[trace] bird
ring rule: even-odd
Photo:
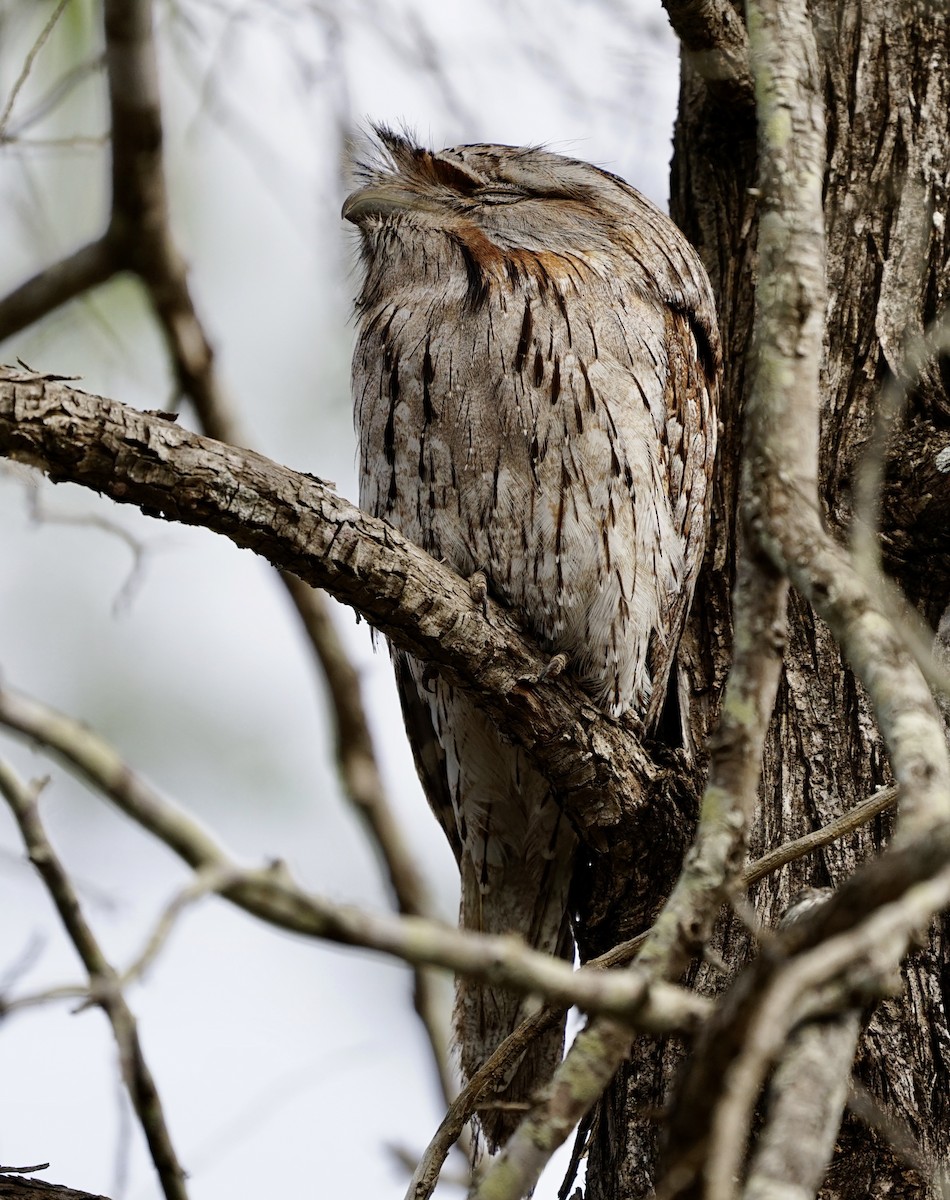
[[[698,255],[669,218],[618,175],[539,146],[471,144],[431,151],[407,132],[378,124],[341,215],[359,229],[361,279],[352,378],[361,506],[472,582],[472,590],[504,605],[608,715],[629,717],[645,737],[658,728],[667,701],[676,652],[703,557],[712,493],[721,353],[713,291]],[[573,955],[570,888],[578,842],[559,798],[522,749],[509,743],[467,693],[406,653],[392,651],[403,716],[423,790],[450,843],[460,871],[460,926],[471,931],[517,934],[535,948],[570,960]],[[463,1076],[468,1080],[531,1010],[531,1002],[487,984],[459,981],[454,1021]],[[564,1023],[533,1043],[478,1118],[489,1151],[503,1145],[562,1058]]]

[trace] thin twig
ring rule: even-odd
[[[27,787],[4,761],[0,760],[0,788],[17,822],[31,861],[42,879],[59,914],[66,932],[76,949],[88,973],[90,994],[106,1014],[118,1045],[121,1071],[131,1101],[143,1130],[166,1200],[187,1200],[184,1171],[179,1162],[170,1137],[156,1085],[143,1055],[135,1019],[124,998],[117,974],[106,958],[83,915],[78,897],[42,826],[37,805],[37,787]]]
[[[482,1098],[497,1089],[515,1068],[530,1044],[561,1021],[566,1010],[562,1005],[545,1005],[520,1024],[495,1050],[471,1078],[450,1106],[417,1165],[407,1190],[405,1200],[428,1200],[437,1185],[441,1168],[451,1149],[461,1135],[465,1125],[478,1110]]]
[[[125,987],[143,977],[155,962],[171,935],[182,913],[207,895],[219,893],[237,879],[231,867],[213,866],[207,869],[197,871],[193,880],[174,897],[160,914],[153,930],[146,938],[143,948],[130,965],[120,974],[120,985]]]
[[[480,935],[421,918],[368,912],[352,906],[336,904],[297,886],[281,862],[262,869],[241,869],[197,822],[162,798],[122,760],[108,743],[69,717],[5,688],[0,689],[0,723],[52,751],[63,763],[196,870],[221,882],[216,891],[229,901],[271,924],[309,937],[373,949],[416,965],[435,966],[526,994],[535,994],[589,1011],[604,1011],[636,1028],[657,1032],[696,1028],[709,1010],[709,1001],[674,985],[649,986],[643,975],[582,968],[576,971],[566,962],[530,949],[517,937]]]
[[[111,279],[117,271],[115,249],[109,237],[103,236],[73,252],[54,264],[42,270],[0,300],[0,342],[33,324],[64,304]]]
[[[741,887],[746,888],[785,865],[841,838],[863,826],[882,813],[891,809],[896,805],[899,797],[899,789],[893,785],[882,789],[819,829],[767,852],[748,866],[741,876]]]
[[[30,74],[34,61],[52,32],[69,0],[60,0],[56,6],[25,57],[21,70],[12,88],[0,117],[0,140],[4,137],[7,124],[18,95]]]

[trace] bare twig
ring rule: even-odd
[[[911,1131],[905,1123],[898,1121],[892,1113],[888,1113],[874,1096],[856,1079],[852,1078],[847,1100],[848,1109],[868,1127],[874,1130],[881,1139],[886,1142],[895,1154],[925,1178],[936,1176],[935,1195],[944,1200],[947,1193],[947,1174],[925,1154]]]
[[[151,0],[104,0],[106,71],[111,119],[112,167],[112,207],[109,229],[123,267],[133,271],[141,278],[165,338],[181,391],[192,399],[204,429],[210,436],[226,441],[241,437],[236,410],[220,385],[213,369],[213,351],[191,298],[185,261],[171,234],[168,201],[163,165],[163,135],[158,70],[153,36]]]
[[[38,273],[0,300],[0,342],[27,327],[74,298],[108,281],[116,272],[114,247],[108,237],[104,236],[88,244]]]
[[[379,853],[393,895],[401,912],[416,915],[426,915],[433,910],[427,887],[412,857],[398,822],[387,800],[361,698],[361,679],[345,651],[322,594],[292,575],[283,573],[282,578],[310,635],[310,641],[321,664],[335,719],[336,757],[349,799],[368,829],[374,846]]]
[[[160,914],[154,928],[146,939],[142,950],[128,967],[121,973],[120,983],[123,988],[144,976],[154,963],[170,937],[182,913],[189,907],[208,895],[220,892],[237,879],[231,867],[213,866],[197,871],[194,879],[176,895]]]
[[[31,520],[40,525],[63,525],[97,529],[123,542],[132,554],[132,564],[125,579],[115,596],[112,607],[114,613],[119,613],[128,606],[143,578],[146,555],[146,548],[143,542],[118,523],[96,513],[52,512],[45,506],[43,490],[34,486],[27,489],[25,494],[27,509]]]
[[[94,935],[83,915],[78,898],[66,873],[48,840],[39,817],[36,787],[26,787],[6,763],[0,760],[0,788],[16,820],[31,860],[47,888],[64,926],[89,975],[90,993],[109,1019],[118,1047],[122,1076],[145,1136],[166,1200],[186,1200],[185,1175],[173,1147],[154,1080],[143,1055],[135,1019],[124,998],[118,976],[102,952]]]
[[[20,73],[14,83],[0,117],[0,140],[4,137],[9,119],[18,95],[30,74],[34,62],[53,30],[69,0],[59,0],[56,6],[25,57]]]
[[[44,95],[34,102],[31,108],[14,120],[12,114],[0,136],[0,141],[17,142],[19,146],[36,144],[34,139],[25,139],[24,134],[32,126],[41,121],[68,98],[75,88],[91,76],[102,70],[105,60],[101,53],[95,53],[91,57],[68,70],[54,81]],[[87,140],[101,146],[105,143],[101,137],[80,140]],[[59,139],[42,139],[44,146]],[[65,139],[68,145],[71,139]]]
[[[899,795],[898,788],[891,786],[886,787],[819,829],[767,852],[748,866],[741,876],[741,887],[746,888],[785,865],[841,838],[863,826],[882,813],[891,809],[896,805]]]
[[[335,904],[296,885],[280,862],[262,869],[244,869],[233,863],[212,837],[186,814],[163,799],[125,764],[110,745],[70,717],[6,689],[0,689],[0,723],[51,750],[71,769],[196,870],[219,885],[214,889],[228,900],[271,924],[306,936],[374,949],[413,964],[439,967],[523,993],[532,993],[589,1011],[606,1011],[638,1028],[662,1032],[695,1028],[710,1009],[707,1000],[672,985],[648,986],[644,976],[582,968],[577,971],[563,961],[529,949],[517,937],[477,935],[422,918],[372,914],[351,906]]]
[[[450,1106],[415,1169],[404,1200],[428,1200],[437,1185],[442,1166],[452,1147],[462,1134],[465,1124],[476,1113],[483,1098],[498,1088],[514,1069],[531,1043],[562,1020],[566,1008],[561,1005],[545,1005],[520,1024],[496,1049],[472,1077]]]

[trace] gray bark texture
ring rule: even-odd
[[[835,6],[816,0],[810,6],[827,121],[827,159],[824,184],[828,301],[823,367],[819,483],[827,527],[844,542],[851,521],[854,478],[886,379],[901,369],[902,347],[946,311],[950,298],[950,242],[946,220],[950,182],[950,16],[944,3],[931,0],[871,0]],[[693,725],[700,735],[714,720],[732,640],[728,598],[734,577],[735,511],[756,264],[756,132],[753,108],[739,95],[708,84],[696,54],[685,54],[673,166],[672,213],[702,255],[719,301],[725,365],[719,478],[711,540],[684,649],[694,691]],[[871,1011],[854,1060],[859,1102],[852,1097],[821,1192],[826,1199],[936,1196],[935,1179],[950,1150],[950,1038],[947,998],[948,925],[938,920],[902,970],[902,991]],[[789,642],[765,756],[759,811],[750,837],[753,856],[820,826],[852,807],[888,780],[886,757],[870,708],[830,633],[794,590],[789,599]],[[881,522],[884,564],[932,627],[937,625],[950,592],[950,496],[945,465],[950,437],[950,374],[946,358],[931,361],[913,387],[886,460]],[[684,1050],[639,1039],[588,1130],[587,1200],[631,1200],[652,1195],[664,1109]],[[650,859],[627,885],[592,884],[585,949],[593,953],[646,927],[678,871],[680,846],[691,825],[690,798],[658,814],[650,838]],[[887,816],[764,879],[749,894],[761,922],[774,927],[802,887],[835,887],[887,843],[891,819]],[[726,968],[694,967],[703,990],[718,991],[750,954],[750,938],[741,920],[724,914],[715,942]]]

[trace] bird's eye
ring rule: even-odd
[[[476,199],[480,202],[490,205],[509,204],[526,198],[527,194],[521,189],[513,186],[493,185],[477,190]]]

